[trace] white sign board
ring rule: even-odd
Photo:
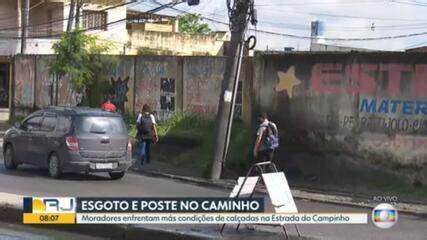
[[[247,197],[252,194],[259,179],[259,177],[248,177],[241,191],[240,192],[239,197]],[[229,197],[232,198],[236,197],[238,192],[240,189],[242,185],[245,178],[246,177],[239,177],[238,180],[238,182],[233,189]]]
[[[262,177],[267,189],[270,198],[273,205],[275,209],[276,213],[299,213],[296,206],[285,175],[283,172],[277,172],[275,173],[268,173],[262,174]]]
[[[224,101],[227,102],[231,102],[232,98],[232,92],[228,90],[227,89],[224,93]]]

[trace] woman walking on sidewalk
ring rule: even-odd
[[[139,144],[139,150],[140,166],[143,166],[144,162],[148,164],[150,163],[150,155],[151,143],[158,143],[158,135],[156,125],[156,121],[154,116],[151,112],[151,108],[146,104],[144,104],[142,110],[138,115],[137,120],[137,137]]]

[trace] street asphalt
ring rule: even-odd
[[[0,192],[29,196],[84,197],[82,196],[93,197],[222,197],[228,196],[229,191],[215,188],[204,187],[162,178],[149,177],[135,173],[128,173],[123,179],[114,181],[109,179],[108,174],[93,174],[89,175],[77,174],[69,174],[60,180],[48,179],[46,170],[42,170],[29,166],[19,166],[16,171],[5,171],[2,158],[0,164]],[[411,215],[400,214],[398,223],[390,229],[385,230],[377,228],[371,223],[370,216],[372,209],[352,207],[301,200],[295,200],[299,212],[353,212],[368,213],[369,221],[367,225],[299,225],[300,230],[304,236],[318,237],[324,239],[360,239],[391,240],[398,239],[425,240],[427,235],[427,219]],[[213,233],[221,226],[203,227],[179,225],[174,227]],[[3,234],[8,234],[4,226],[0,226],[0,240]],[[291,234],[296,234],[293,227],[289,225],[288,230]]]
[[[30,226],[19,224],[8,223],[0,222],[0,239],[3,240],[64,240],[68,239],[89,240],[99,240],[103,238],[101,238],[75,233],[60,231],[49,229],[43,229],[37,228]]]

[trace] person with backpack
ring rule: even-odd
[[[151,112],[151,108],[146,104],[144,104],[142,110],[138,115],[136,122],[137,122],[137,137],[139,144],[139,154],[141,167],[145,161],[147,164],[150,163],[150,153],[151,143],[158,143],[158,135],[156,125],[156,121],[154,116]]]
[[[259,126],[258,126],[256,135],[256,139],[253,150],[253,156],[256,163],[268,161],[273,161],[274,151],[278,148],[279,144],[278,130],[276,125],[271,121],[269,121],[266,113],[261,113],[258,117]]]

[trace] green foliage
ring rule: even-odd
[[[143,47],[138,50],[138,55],[156,55],[156,51],[147,47]]]
[[[211,30],[208,25],[208,24],[200,22],[202,21],[201,16],[200,14],[185,14],[179,18],[179,31],[184,33],[193,34],[206,34],[210,32],[211,32]]]
[[[167,141],[167,143],[161,144],[157,149],[153,148],[153,160],[164,162],[179,168],[190,169],[197,175],[209,176],[213,151],[214,151],[216,122],[214,120],[198,115],[180,112],[178,112],[166,121],[158,124],[158,132],[161,142]],[[234,120],[230,143],[229,152],[225,166],[229,171],[226,172],[240,173],[245,172],[250,162],[251,144],[250,129],[242,121]],[[129,136],[134,137],[136,134],[135,120],[128,121]]]
[[[73,90],[77,90],[78,91],[85,88],[89,84],[93,82],[95,77],[107,60],[102,54],[109,50],[109,45],[105,44],[100,44],[95,36],[86,35],[83,31],[77,29],[72,32],[65,33],[62,37],[60,41],[55,43],[52,47],[55,53],[55,57],[49,63],[49,73],[59,78],[66,75],[70,77]]]

